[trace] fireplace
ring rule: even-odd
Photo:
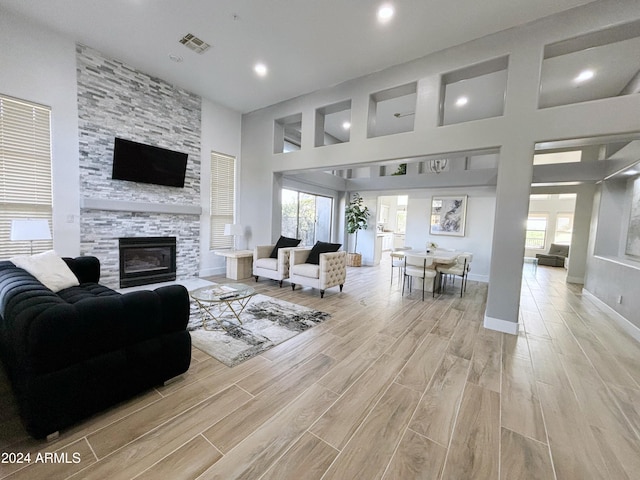
[[[124,288],[161,282],[176,280],[176,237],[128,237],[119,239],[120,288]]]

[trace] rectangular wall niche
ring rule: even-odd
[[[508,63],[508,57],[505,56],[444,74],[441,83],[441,97],[440,126],[461,123],[481,119],[502,116],[504,112],[504,102],[506,90]]]
[[[591,33],[545,46],[541,75],[539,101],[539,108],[551,107],[613,97],[640,93],[640,20],[619,26]]]
[[[412,132],[414,128],[417,94],[417,82],[408,84],[381,91],[370,95],[369,104],[368,123],[367,138],[383,136],[406,132]]]
[[[298,113],[282,118],[274,120],[274,153],[285,153],[300,150],[302,142],[301,141],[302,113]]]
[[[331,105],[316,109],[315,122],[315,146],[317,147],[348,142],[350,139],[351,117],[351,100],[346,100]]]

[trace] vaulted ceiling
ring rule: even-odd
[[[421,57],[433,52],[591,2],[587,0],[461,0],[452,1],[394,0],[389,2],[395,9],[395,16],[384,25],[376,20],[376,11],[382,2],[362,0],[63,0],[0,0],[0,14],[9,11],[41,24],[143,71],[241,112],[247,112]],[[185,34],[192,34],[212,46],[203,53],[196,53],[178,42]],[[253,69],[256,62],[263,62],[268,70],[264,77],[257,76]]]

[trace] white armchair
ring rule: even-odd
[[[292,286],[292,290],[295,290],[296,284],[320,289],[321,299],[326,289],[338,285],[341,292],[346,279],[346,252],[343,251],[324,253],[319,254],[319,264],[305,263],[312,248],[298,248],[291,251],[290,258],[290,271],[289,280]]]
[[[277,258],[270,258],[271,253],[276,245],[262,245],[254,247],[253,262],[253,274],[257,283],[260,276],[279,281],[280,288],[284,280],[289,278],[289,273],[290,253],[292,248],[279,248]]]

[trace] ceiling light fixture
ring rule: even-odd
[[[595,72],[594,71],[589,69],[590,70],[583,70],[574,80],[575,82],[580,83],[587,81],[593,78],[595,74]]]
[[[268,71],[266,65],[262,63],[258,63],[254,66],[254,70],[256,73],[257,74],[262,77],[266,76],[266,75]]]
[[[448,159],[433,159],[429,160],[427,165],[430,172],[438,174],[445,170],[448,164]]]
[[[349,130],[351,126],[351,123],[347,121],[345,121],[342,125],[343,129],[345,130]]]
[[[171,60],[174,62],[179,63],[183,62],[183,57],[173,54],[169,54],[168,56],[170,60]]]
[[[384,4],[378,9],[377,14],[378,21],[381,23],[385,23],[389,21],[394,15],[394,9],[392,5],[390,4]]]
[[[468,97],[464,96],[460,96],[455,102],[456,106],[460,107],[466,105],[468,102]]]

